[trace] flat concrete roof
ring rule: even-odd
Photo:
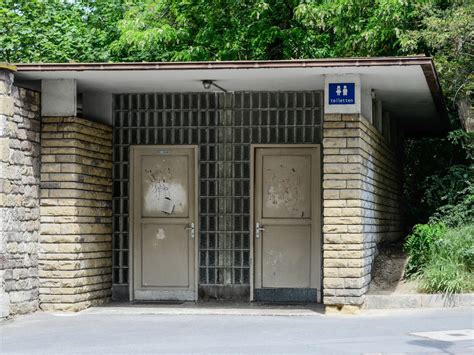
[[[76,79],[79,93],[88,91],[109,93],[198,92],[208,91],[202,87],[202,80],[213,80],[228,91],[277,91],[300,90],[324,90],[324,76],[332,74],[360,74],[362,87],[374,89],[378,97],[383,101],[384,109],[390,112],[391,117],[399,121],[409,135],[440,132],[447,126],[447,117],[438,77],[432,59],[424,56],[412,56],[414,57],[344,58],[269,61],[176,62],[102,63],[23,63],[15,64],[17,69],[15,76],[17,84],[39,89],[41,79]]]

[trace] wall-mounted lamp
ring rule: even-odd
[[[218,85],[212,80],[202,80],[202,84],[204,89],[208,90],[213,86],[217,88],[226,93],[227,93],[227,90],[226,90],[222,87]]]

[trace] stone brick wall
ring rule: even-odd
[[[389,146],[381,134],[364,118],[359,115],[332,115],[326,114],[324,119],[323,130],[323,206],[324,304],[331,306],[351,305],[360,306],[363,302],[363,296],[367,291],[371,278],[372,265],[376,251],[377,242],[399,238],[402,234],[402,219],[400,206],[401,190],[401,169],[396,148]]]
[[[33,312],[38,309],[38,243],[40,222],[39,221],[39,194],[40,166],[39,161],[40,143],[40,119],[39,112],[40,96],[37,92],[13,86],[13,74],[9,71],[0,69],[0,318]]]
[[[57,310],[76,311],[107,300],[111,293],[111,263],[112,257],[111,234],[112,154],[112,131],[109,126],[74,117],[43,117],[41,132],[41,228],[39,261],[40,291],[40,307],[44,310]]]

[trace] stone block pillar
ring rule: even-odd
[[[358,114],[325,114],[323,128],[323,253],[324,258],[323,271],[324,303],[328,308],[359,307],[364,301],[363,295],[367,292],[371,278],[371,270],[376,251],[376,244],[381,241],[396,239],[402,235],[400,202],[401,194],[401,171],[395,151],[384,139],[382,135],[365,118]]]
[[[40,285],[40,307],[45,310],[77,311],[108,300],[111,294],[111,271],[112,255],[111,238],[112,156],[112,127],[76,117],[43,117],[41,132],[41,225],[39,267]]]
[[[40,122],[39,108],[40,96],[38,92],[16,87],[13,83],[13,69],[0,64],[0,318],[33,312],[38,309],[38,249],[39,227],[39,178]]]

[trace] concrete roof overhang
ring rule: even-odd
[[[374,89],[383,103],[384,108],[392,117],[400,122],[407,135],[422,135],[439,133],[447,128],[447,115],[437,74],[432,59],[424,56],[408,57],[356,58],[302,60],[264,61],[179,62],[153,63],[112,63],[16,64],[15,80],[20,85],[39,88],[40,79],[77,79],[77,92],[132,93],[161,92],[198,92],[207,91],[202,84],[202,80],[213,80],[228,91],[253,91],[324,90],[325,75],[334,74],[360,74],[362,88]]]

